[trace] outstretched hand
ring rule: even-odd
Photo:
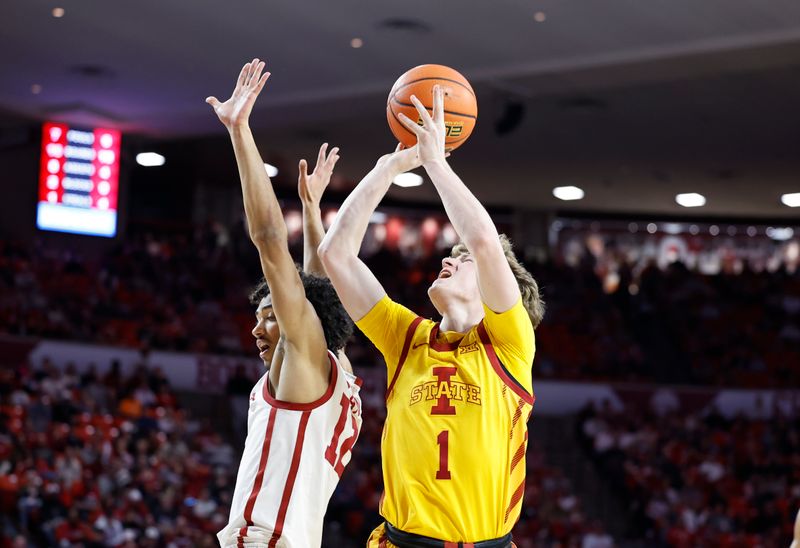
[[[398,144],[394,152],[382,156],[378,161],[378,166],[387,166],[395,175],[416,169],[422,165],[419,158],[417,145],[406,148],[402,144]]]
[[[210,104],[221,121],[229,130],[235,127],[246,126],[255,101],[270,76],[270,72],[262,73],[265,63],[256,58],[251,62],[245,64],[240,73],[234,90],[230,98],[223,103],[213,96],[206,98],[206,103]]]
[[[445,160],[446,156],[445,145],[446,130],[444,120],[444,91],[441,86],[435,85],[433,89],[433,115],[429,114],[427,110],[418,98],[412,94],[411,100],[417,109],[423,125],[419,125],[402,113],[399,114],[399,120],[409,131],[416,135],[418,142],[416,146],[420,164],[424,166]]]
[[[330,181],[334,167],[339,158],[339,148],[335,147],[327,151],[328,143],[324,143],[320,148],[316,164],[312,173],[308,175],[308,165],[305,159],[299,161],[298,192],[303,203],[319,204],[323,193]]]

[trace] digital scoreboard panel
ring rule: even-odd
[[[119,131],[108,129],[77,129],[64,124],[47,122],[43,127],[37,213],[37,228],[44,230],[109,237],[115,236],[117,229],[118,190],[121,133]]]

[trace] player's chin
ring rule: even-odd
[[[260,354],[259,356],[263,363],[266,368],[269,368],[271,364],[271,361],[273,357],[274,351],[268,351],[270,352]]]
[[[447,284],[448,278],[436,278],[429,287],[428,292],[429,294],[444,291],[446,291]]]

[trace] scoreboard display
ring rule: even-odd
[[[80,129],[57,123],[45,123],[43,129],[37,213],[37,228],[44,230],[110,237],[115,236],[117,229],[119,163],[121,135],[119,131],[108,129]]]

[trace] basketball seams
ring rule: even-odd
[[[397,116],[397,114],[392,107],[391,101],[387,105],[387,109],[391,114],[393,118],[398,125],[406,134],[410,136],[416,140],[416,135],[409,130],[402,124]],[[467,139],[470,135],[469,134],[454,139],[452,138],[446,138],[446,145],[453,145],[458,144]],[[392,101],[398,104],[404,106],[409,106],[404,104],[397,101]]]
[[[407,134],[416,140],[416,135],[406,128],[400,120],[392,107],[389,103],[388,109],[394,119],[397,123],[400,129],[401,129]]]
[[[402,89],[411,85],[419,82],[431,80],[435,80],[451,82],[461,87],[462,87],[470,93],[475,100],[476,98],[474,92],[470,87],[459,81],[454,79],[438,76],[434,77],[427,77],[419,78],[403,84],[395,89],[394,87],[392,90],[392,96]]]
[[[468,114],[453,111],[449,110],[444,110],[444,114],[449,114],[455,116],[459,116],[476,120],[478,116],[475,116]],[[412,104],[402,102],[397,99],[393,96],[390,101],[402,106],[416,109],[416,106]]]

